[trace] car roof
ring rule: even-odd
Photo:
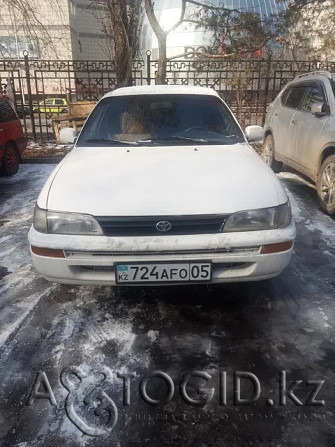
[[[103,98],[114,96],[144,95],[158,94],[172,94],[205,95],[210,95],[220,97],[213,89],[207,87],[171,85],[150,85],[148,86],[139,86],[125,87],[119,88],[113,91],[106,94]]]
[[[320,71],[315,71],[301,74],[297,75],[294,79],[294,81],[298,81],[316,79],[322,79],[325,77],[329,79],[333,79],[335,78],[335,74],[328,71],[318,70]]]

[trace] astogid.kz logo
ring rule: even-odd
[[[93,368],[88,371],[76,366],[64,368],[60,375],[60,383],[67,392],[64,405],[67,416],[72,423],[84,434],[95,437],[103,436],[111,432],[117,423],[118,419],[118,409],[116,403],[110,396],[121,389],[122,397],[116,398],[120,406],[127,407],[131,406],[131,391],[137,392],[144,404],[152,406],[163,406],[173,399],[177,393],[175,383],[177,382],[180,397],[184,404],[193,407],[201,407],[207,404],[217,395],[217,403],[219,407],[251,405],[260,402],[269,407],[290,405],[301,406],[324,406],[326,402],[318,397],[325,380],[297,380],[287,383],[287,371],[280,371],[279,380],[278,395],[267,398],[261,399],[261,384],[256,375],[250,372],[238,371],[232,374],[232,391],[227,393],[227,371],[219,371],[217,378],[204,371],[192,371],[182,376],[180,380],[175,381],[165,372],[159,370],[151,372],[141,377],[134,372],[122,373],[114,373],[107,367]],[[29,406],[34,404],[35,399],[47,399],[53,407],[58,404],[46,373],[42,371],[37,374],[29,396],[27,402]],[[153,382],[165,391],[154,397],[152,389],[148,385]],[[131,381],[139,381],[131,387]],[[299,387],[299,394],[295,394]],[[306,388],[304,393],[301,388]]]

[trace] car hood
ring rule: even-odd
[[[287,200],[285,193],[276,177],[255,152],[245,143],[228,146],[200,146],[106,147],[76,147],[63,161],[47,184],[39,199],[39,206],[56,211],[85,213],[97,216],[138,216],[153,215],[158,216],[231,213],[240,210],[270,207],[283,203]]]

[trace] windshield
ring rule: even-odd
[[[243,134],[230,112],[223,102],[215,96],[199,95],[188,95],[141,95],[108,97],[102,100],[96,107],[83,128],[76,146],[127,145],[146,145],[219,144],[227,145],[245,141]]]

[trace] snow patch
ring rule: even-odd
[[[152,343],[156,341],[159,336],[159,331],[155,330],[149,330],[147,334],[149,338]]]
[[[51,287],[45,290],[42,294],[35,294],[30,296],[29,301],[26,301],[19,304],[18,305],[19,308],[25,309],[12,324],[4,324],[1,329],[0,336],[0,347],[5,344],[7,340],[12,334],[21,324],[27,316],[37,304],[40,300],[42,298],[50,293]]]
[[[84,345],[84,349],[87,353],[93,351],[98,347],[99,349],[108,342],[114,341],[118,347],[118,355],[122,356],[126,355],[130,353],[135,340],[136,336],[132,329],[132,325],[128,322],[117,322],[114,320],[108,321],[97,327],[91,328],[88,335],[88,342]]]
[[[322,239],[329,243],[333,246],[335,245],[335,231],[333,226],[328,225],[328,227],[325,223],[315,220],[317,221],[306,223],[305,228],[306,228],[311,231],[320,231],[322,234]]]
[[[11,236],[6,236],[1,238],[0,239],[0,244],[2,244],[2,243],[11,239]]]

